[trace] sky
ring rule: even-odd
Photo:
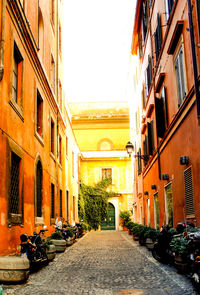
[[[133,28],[135,9],[135,0],[63,0],[64,10],[63,46],[64,74],[64,85],[67,102],[113,101],[127,101],[126,93],[128,69],[131,49],[131,41]]]

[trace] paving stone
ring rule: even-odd
[[[3,285],[5,295],[101,295],[194,295],[198,294],[194,289],[189,279],[183,275],[177,274],[176,270],[170,266],[161,264],[154,260],[150,252],[144,247],[139,246],[126,232],[107,231],[103,232],[90,232],[63,253],[58,254],[55,260],[47,266],[36,273],[30,275],[28,282],[21,285],[11,286]]]

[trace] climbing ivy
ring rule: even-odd
[[[90,225],[92,228],[96,230],[105,218],[106,218],[108,209],[108,198],[113,196],[118,195],[117,193],[110,191],[105,190],[110,186],[112,182],[112,178],[107,178],[93,186],[89,186],[82,183],[80,187],[79,200],[79,218]]]

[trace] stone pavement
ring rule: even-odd
[[[30,275],[27,283],[15,286],[9,286],[3,285],[5,295],[102,295],[194,295],[198,294],[194,290],[189,279],[182,275],[176,273],[176,270],[172,267],[161,264],[153,259],[150,252],[144,247],[139,246],[126,232],[108,231],[102,232],[90,232],[63,253],[57,255],[55,260],[45,267],[36,273]]]

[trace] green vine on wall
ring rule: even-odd
[[[90,186],[83,184],[80,185],[79,202],[78,204],[79,208],[79,219],[89,224],[92,228],[96,230],[105,218],[106,218],[108,209],[108,198],[111,197],[118,195],[117,193],[110,191],[105,190],[112,184],[112,179],[110,178],[106,178],[101,181],[94,186]]]

